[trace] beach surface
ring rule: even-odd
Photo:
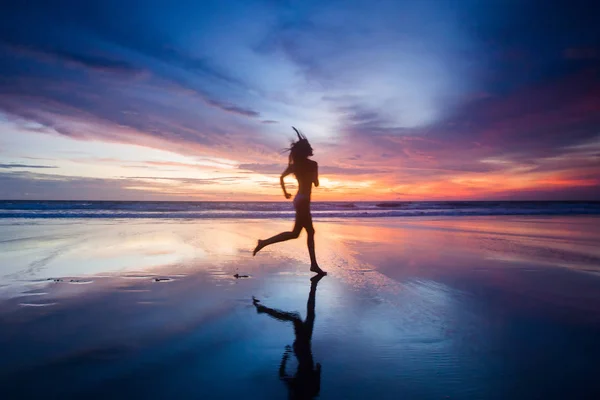
[[[310,295],[315,302],[309,353],[321,370],[307,377],[322,399],[533,399],[599,398],[600,390],[597,367],[600,353],[600,216],[462,216],[394,218],[326,218],[315,221],[317,259],[329,275],[311,285],[305,232],[298,240],[274,245],[251,257],[257,240],[291,228],[292,222],[282,219],[205,219],[201,220],[153,219],[0,219],[0,392],[2,398],[126,398],[279,399],[298,394],[280,372],[286,346],[308,355],[306,348],[298,350],[293,322],[274,318],[252,302],[253,295],[262,306],[296,314],[304,322],[311,313]],[[302,383],[298,357],[290,351],[284,373]]]

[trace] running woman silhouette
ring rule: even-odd
[[[308,158],[313,155],[313,150],[306,137],[299,132],[294,126],[293,128],[299,139],[291,144],[289,158],[289,162],[287,167],[280,177],[280,183],[286,199],[290,199],[292,195],[287,192],[285,185],[284,179],[287,175],[294,174],[298,182],[299,189],[293,201],[295,212],[295,223],[292,231],[283,232],[264,240],[259,239],[256,247],[253,252],[253,256],[266,246],[276,243],[298,238],[303,228],[306,230],[308,236],[307,241],[308,251],[310,256],[311,264],[310,271],[323,275],[327,274],[318,265],[316,260],[314,239],[315,231],[313,226],[310,208],[312,185],[319,186],[318,167],[318,163]]]

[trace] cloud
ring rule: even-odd
[[[202,106],[204,99],[178,95],[184,106],[180,109],[161,100],[169,91],[162,91],[160,84],[152,88],[136,82],[103,85],[93,82],[63,81],[59,84],[38,78],[27,79],[17,78],[6,81],[4,85],[0,82],[3,92],[0,96],[0,109],[19,120],[36,122],[66,136],[87,140],[100,140],[144,145],[161,149],[168,149],[185,154],[199,154],[226,157],[235,152],[246,158],[258,157],[272,151],[261,137],[248,137],[245,123],[231,120]],[[222,106],[228,108],[227,114],[251,114],[249,110],[236,109],[229,106]],[[151,95],[149,100],[136,96],[136,90],[144,90]],[[122,94],[115,97],[114,91]]]
[[[239,177],[233,176],[213,178],[195,178],[173,177],[163,177],[141,176],[126,176],[121,179],[135,180],[150,181],[164,181],[187,184],[195,184],[218,185],[226,185],[243,182],[246,179],[243,177]]]
[[[152,161],[154,160],[146,161],[142,162],[150,166],[168,166],[172,167],[195,168],[204,168],[209,167],[224,168],[229,169],[234,167],[229,163],[225,163],[221,161],[210,159],[202,159],[195,163],[187,163],[167,161]]]
[[[9,163],[11,164],[0,164],[0,169],[45,169],[58,168],[55,166],[41,165],[23,164],[13,163]]]
[[[8,200],[16,199],[49,200],[131,200],[139,199],[141,195],[149,199],[156,199],[160,197],[158,193],[154,195],[150,192],[128,189],[126,180],[104,179],[58,176],[60,175],[39,174],[26,172],[12,172],[10,173],[0,173],[0,198]]]
[[[343,129],[347,136],[349,145],[345,152],[347,158],[358,153],[362,155],[360,163],[364,164],[370,161],[375,164],[386,165],[389,161],[382,154],[391,155],[405,167],[421,167],[482,172],[498,169],[500,165],[482,164],[481,160],[495,157],[523,164],[536,164],[538,160],[563,154],[568,147],[588,142],[597,137],[600,124],[600,105],[594,100],[600,97],[600,83],[591,72],[569,76],[560,81],[536,87],[527,88],[502,96],[474,100],[457,109],[453,114],[433,125],[418,129],[389,128],[382,126],[376,118],[371,118],[367,123],[355,124],[352,119],[346,122]]]
[[[195,156],[227,158],[240,164],[239,173],[279,174],[286,161],[279,152],[289,139],[279,131],[279,124],[301,126],[311,140],[323,174],[345,180],[330,192],[356,190],[355,182],[376,180],[372,193],[395,187],[398,193],[428,193],[456,188],[456,181],[470,182],[459,187],[463,196],[493,193],[471,183],[502,175],[527,180],[542,174],[577,172],[581,177],[596,169],[597,151],[576,148],[594,142],[600,123],[600,86],[597,47],[600,31],[585,1],[547,3],[466,0],[452,5],[448,2],[373,2],[356,0],[307,1],[291,3],[266,1],[183,1],[149,0],[143,9],[133,2],[108,0],[50,2],[36,0],[10,3],[0,16],[0,114],[21,124],[18,132],[30,130],[51,135],[58,133],[77,140],[135,144]],[[573,190],[586,180],[572,177]],[[170,165],[174,170],[190,166]]]
[[[13,52],[15,56],[30,57],[43,62],[61,62],[68,66],[89,68],[90,69],[105,72],[110,72],[124,74],[142,74],[146,71],[127,62],[108,58],[97,55],[72,52],[74,51],[52,49],[36,48],[31,48],[15,45],[5,44],[5,51]]]
[[[146,200],[220,200],[225,196],[230,197],[228,193],[238,177],[229,177],[209,179],[140,177],[103,178],[85,178],[81,177],[19,171],[12,172],[0,172],[0,198],[7,200],[20,199],[47,200],[138,200],[142,197]],[[219,185],[223,188],[213,187],[209,190],[197,191],[196,185]],[[247,197],[251,198],[256,194],[246,193]]]
[[[259,117],[261,114],[253,110],[244,108],[230,104],[225,104],[213,99],[207,99],[207,103],[223,110],[237,114],[249,117]]]
[[[258,111],[242,106],[234,99],[236,91],[243,90],[242,84],[213,67],[202,57],[193,55],[168,40],[166,36],[151,39],[143,30],[121,29],[140,16],[134,6],[109,2],[96,2],[93,6],[97,14],[91,21],[89,12],[76,3],[50,7],[44,2],[34,2],[35,6],[27,8],[14,4],[0,20],[4,23],[1,37],[5,44],[0,50],[0,90],[4,94],[0,100],[0,111],[28,121],[33,121],[65,135],[78,138],[141,143],[159,148],[170,146],[222,155],[237,147],[246,150],[263,146],[260,138],[247,147],[241,142],[249,126],[242,121],[232,121],[228,115],[244,118],[255,118],[261,116]],[[60,24],[47,35],[35,26],[23,30],[22,25],[34,22],[41,26]],[[165,3],[156,2],[169,16],[171,8]],[[152,21],[144,21],[150,33],[156,28]],[[119,12],[132,12],[127,18]],[[63,7],[69,10],[67,14],[62,14]],[[108,77],[104,72],[116,73]],[[216,108],[226,114],[215,113]]]
[[[598,185],[587,185],[583,187],[575,187],[566,189],[562,187],[551,189],[524,189],[509,191],[500,191],[494,193],[493,198],[497,200],[516,201],[597,201],[600,197],[600,190]],[[483,194],[480,198],[484,199],[489,198],[489,194]]]
[[[322,175],[352,175],[356,176],[361,175],[367,175],[380,174],[390,172],[385,170],[362,168],[347,168],[335,166],[319,166],[319,173]],[[286,167],[286,164],[240,164],[238,167],[239,169],[268,175],[275,174],[281,174]]]

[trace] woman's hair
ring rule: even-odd
[[[298,141],[293,141],[289,149],[289,165],[291,165],[302,159],[306,158],[313,155],[313,150],[310,144],[304,135],[299,132],[299,130],[292,126],[298,137]]]

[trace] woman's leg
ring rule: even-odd
[[[312,217],[310,213],[310,206],[308,203],[299,213],[298,220],[302,227],[306,228],[307,234],[307,245],[310,258],[311,264],[310,270],[319,274],[327,274],[318,265],[316,258],[315,249],[315,243],[314,238],[315,232],[312,221]]]
[[[311,224],[311,228],[307,228],[308,237],[307,240],[307,245],[311,262],[310,271],[325,275],[327,273],[321,269],[318,265],[316,260],[315,247],[314,236],[315,232]]]
[[[263,240],[259,239],[256,247],[253,252],[253,256],[263,248],[269,245],[276,243],[298,238],[302,229],[302,225],[299,222],[298,215],[298,211],[296,211],[296,218],[294,227],[292,231],[284,232],[278,234],[270,238]]]

